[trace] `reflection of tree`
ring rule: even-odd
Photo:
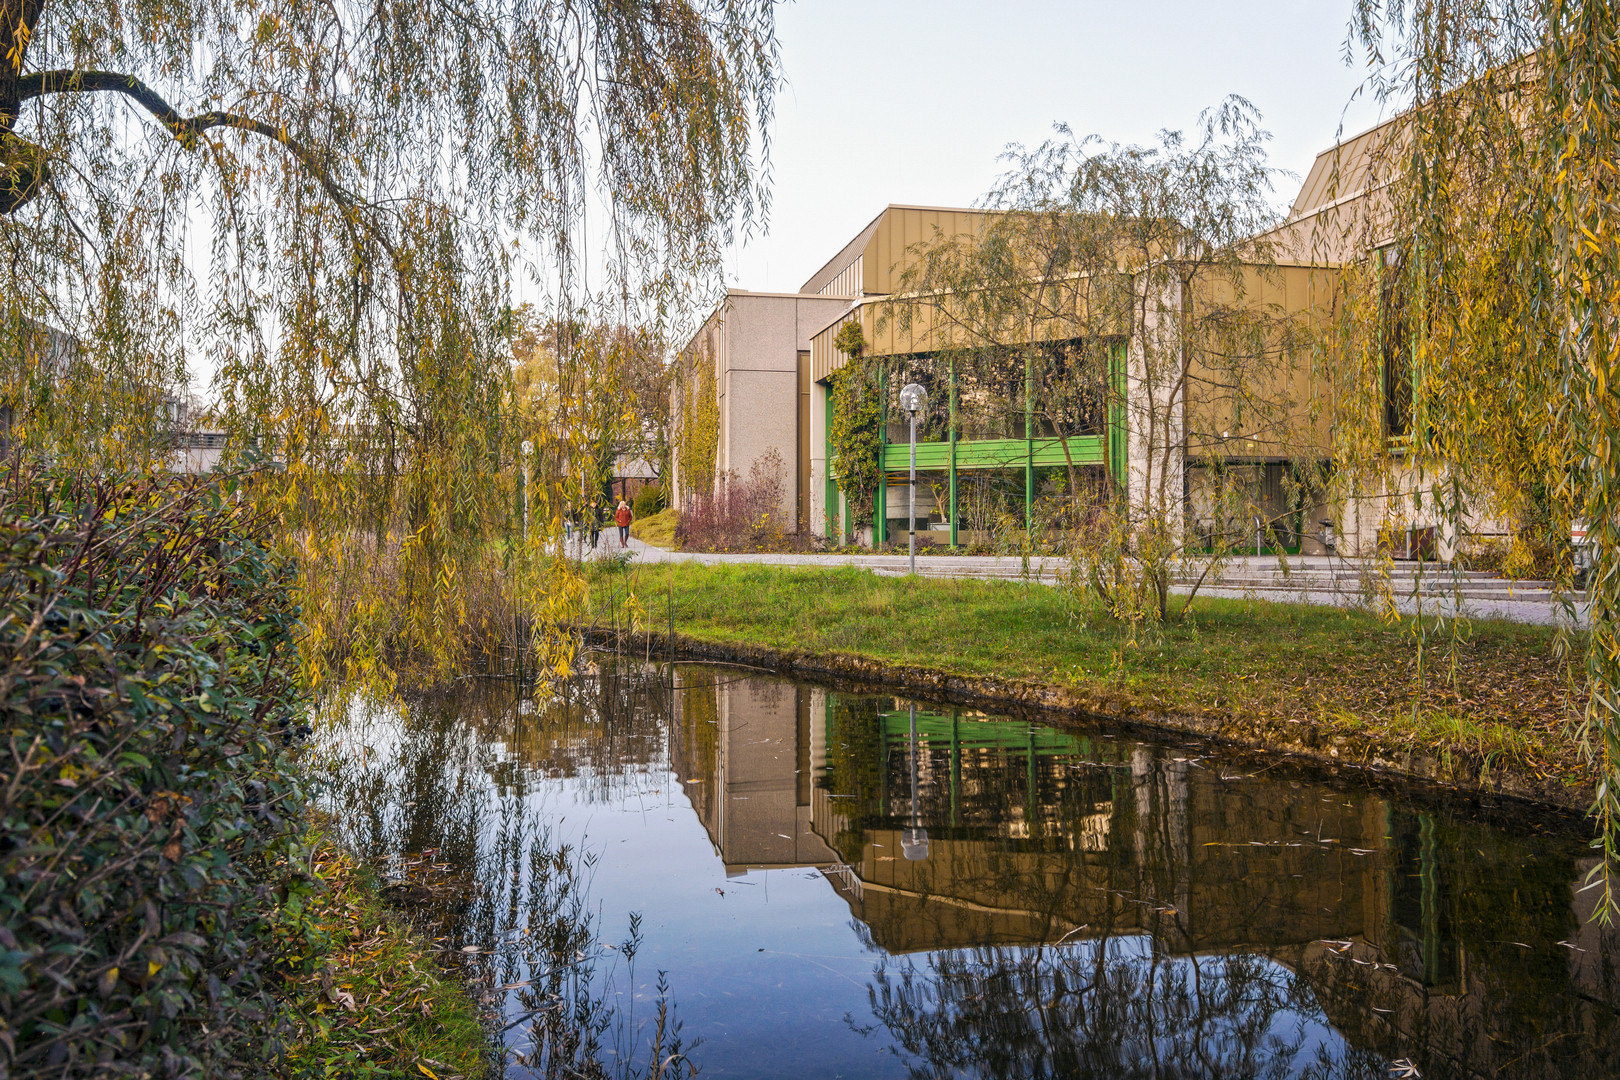
[[[332,825],[347,845],[390,877],[406,875],[404,895],[419,904],[410,914],[461,964],[470,983],[480,987],[512,1025],[504,1034],[515,1055],[507,1075],[618,1077],[636,1076],[635,1061],[650,1052],[657,1061],[681,1052],[679,1027],[661,991],[654,987],[649,1016],[617,1005],[640,996],[633,964],[635,938],[610,951],[598,944],[597,916],[586,903],[593,856],[559,843],[546,828],[547,810],[535,801],[545,782],[567,776],[575,796],[605,801],[624,797],[651,764],[667,760],[669,728],[663,689],[637,667],[606,664],[599,675],[575,679],[537,702],[510,681],[468,681],[452,688],[409,694],[401,704],[354,703],[346,716],[324,728],[312,749]],[[662,1074],[668,1078],[691,1071],[678,1056]],[[437,866],[429,881],[416,879],[424,864]],[[621,995],[614,984],[622,978],[632,989]]]
[[[1334,1041],[1304,982],[1283,966],[1254,955],[1169,957],[1154,953],[1143,938],[1115,938],[1056,948],[989,947],[934,952],[923,966],[910,957],[881,961],[869,990],[873,1012],[903,1050],[912,1078],[970,1075],[1025,1080],[1053,1077],[1284,1077],[1339,1078],[1388,1076],[1382,1060]]]
[[[585,1080],[655,1076],[668,1080],[694,1076],[697,1070],[684,1056],[694,1047],[684,1042],[661,976],[652,996],[652,1016],[637,1024],[635,959],[640,943],[640,916],[632,913],[629,937],[609,950],[598,942],[598,918],[589,910],[587,873],[595,861],[542,835],[528,847],[526,888],[521,899],[514,888],[507,909],[511,918],[498,939],[496,960],[514,991],[503,1014],[518,1013],[506,1029],[514,1034],[507,1074]],[[621,973],[631,988],[627,996],[615,990]],[[618,1007],[622,995],[631,1001],[627,1012]],[[635,1059],[644,1056],[647,1066],[639,1070]]]
[[[1571,883],[1582,877],[1569,849],[1527,835],[1395,808],[1387,817],[1387,913],[1367,934],[1377,946],[1313,953],[1303,965],[1328,1013],[1341,1026],[1391,1056],[1409,1056],[1425,1077],[1472,1076],[1568,1077],[1620,1075],[1620,1017],[1616,1014],[1615,939],[1582,924],[1571,904]]]

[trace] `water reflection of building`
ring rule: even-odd
[[[717,686],[713,673],[701,671],[684,676],[684,690],[675,696],[675,726],[682,734],[674,764],[697,813],[730,875],[758,868],[830,865],[839,859],[812,826],[812,746],[819,744],[810,730],[811,716],[825,712],[824,692],[772,680],[749,679]]]
[[[756,867],[813,866],[823,871],[879,948],[892,953],[1149,934],[1159,949],[1183,955],[1255,953],[1305,975],[1332,1021],[1358,1045],[1384,1050],[1424,1045],[1440,1075],[1506,1066],[1533,1076],[1544,1048],[1533,1026],[1594,1033],[1579,1060],[1610,1061],[1619,1046],[1614,938],[1587,927],[1570,885],[1580,871],[1572,858],[1496,830],[1445,821],[1366,793],[1348,794],[1329,786],[1223,775],[1218,764],[1123,740],[1073,735],[958,712],[918,714],[915,740],[907,713],[887,702],[761,680],[692,673],[702,684],[676,694],[674,761],[729,873]],[[910,861],[901,852],[916,776],[928,858]]]

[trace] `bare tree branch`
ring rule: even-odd
[[[15,83],[16,100],[20,103],[46,95],[87,92],[118,92],[138,103],[172,134],[189,151],[203,132],[216,128],[226,128],[258,135],[282,145],[305,167],[333,201],[345,208],[355,207],[359,201],[331,176],[319,155],[281,128],[243,114],[221,110],[213,110],[192,116],[184,116],[148,85],[135,76],[106,71],[59,69],[20,76]]]

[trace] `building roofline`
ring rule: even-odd
[[[1313,158],[1313,162],[1363,138],[1404,118],[1410,110],[1404,110],[1394,116],[1374,124],[1352,135],[1340,138],[1328,147],[1321,151]]]
[[[889,203],[864,227],[829,260],[820,267],[801,287],[801,292],[815,294],[837,276],[842,270],[853,262],[853,250],[870,240],[885,215],[894,210],[910,210],[930,212],[992,214],[998,211],[969,207],[957,207],[902,203]]]
[[[843,300],[847,305],[836,316],[810,334],[812,340],[831,327],[841,322],[865,303],[879,301],[888,295],[871,294],[862,297],[850,298],[826,298]]]
[[[846,298],[823,296],[815,293],[795,292],[759,291],[728,287],[726,294],[728,299],[735,296],[820,301],[842,300]]]
[[[876,230],[883,217],[888,211],[887,207],[881,211],[851,239],[835,254],[804,282],[799,291],[804,294],[814,295],[822,288],[836,277],[839,272],[853,260],[852,251],[868,242]]]
[[[708,312],[689,337],[685,344],[675,351],[677,358],[691,352],[698,339],[702,337],[712,322],[723,316],[726,306],[735,298],[781,299],[827,303],[849,303],[848,298],[823,296],[809,293],[791,292],[758,291],[726,287],[724,300]]]

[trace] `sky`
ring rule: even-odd
[[[1009,143],[1040,144],[1058,121],[1111,142],[1147,143],[1162,129],[1192,129],[1200,112],[1235,93],[1255,104],[1272,134],[1272,163],[1296,175],[1278,179],[1277,202],[1286,208],[1317,152],[1380,121],[1381,104],[1357,92],[1365,74],[1342,59],[1351,6],[1349,0],[979,0],[795,0],[777,10],[785,85],[772,128],[773,199],[767,231],[734,244],[724,269],[728,286],[759,291],[794,291],[889,203],[968,207],[978,200],[1001,172],[997,159]]]

